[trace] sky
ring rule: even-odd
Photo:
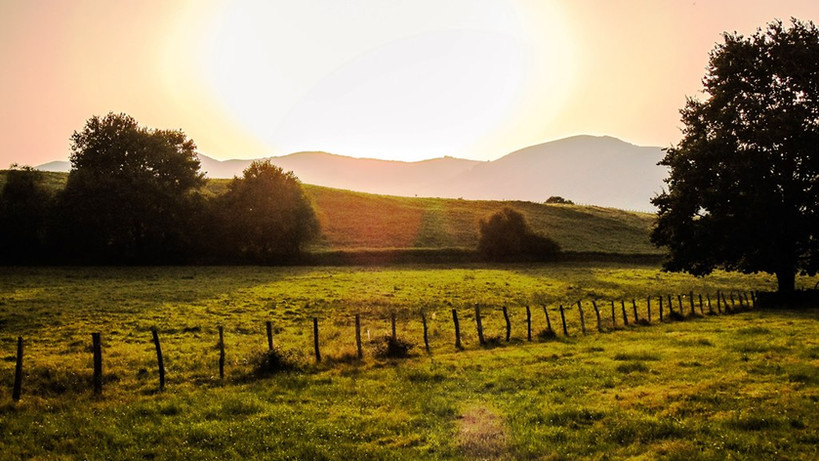
[[[447,156],[489,161],[526,146],[581,134],[613,136],[635,144],[666,147],[680,140],[679,110],[688,96],[702,97],[701,84],[710,52],[726,31],[749,35],[773,19],[819,20],[819,2],[812,0],[745,1],[735,0],[298,0],[216,0],[115,2],[104,0],[0,0],[0,169],[14,163],[34,166],[51,161],[69,159],[71,133],[81,130],[89,116],[125,112],[150,128],[181,129],[196,142],[201,153],[219,159],[267,157],[314,150],[359,157],[412,161]]]

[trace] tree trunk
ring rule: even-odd
[[[777,281],[778,285],[778,293],[791,293],[795,291],[795,271],[792,267],[787,269],[782,269],[776,272]]]

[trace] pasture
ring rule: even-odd
[[[719,273],[700,279],[637,265],[564,263],[533,265],[496,265],[360,267],[320,267],[2,268],[0,276],[0,458],[169,459],[550,459],[605,458],[728,459],[815,459],[819,437],[819,315],[814,311],[758,311],[658,322],[656,309],[650,326],[623,325],[619,301],[635,299],[641,319],[646,317],[646,296],[708,294],[774,289],[776,281],[771,276]],[[258,371],[259,358],[267,348],[265,321],[272,321],[275,345],[296,367],[290,371],[262,376]],[[415,345],[410,359],[376,358],[376,341],[388,334],[393,313],[399,337]],[[92,394],[91,332],[102,333],[103,391],[101,398]],[[15,404],[11,398],[17,335],[26,338],[22,399]],[[160,392],[151,330],[157,328],[165,358],[166,388]],[[219,380],[217,329],[225,327],[225,380]],[[357,361],[353,316],[360,313],[365,357]],[[478,345],[473,306],[479,302],[488,347]],[[319,319],[322,362],[313,359],[312,317]],[[464,349],[455,349],[451,309],[459,313]],[[557,338],[537,337],[545,327],[544,305],[549,312]],[[575,303],[584,302],[588,335],[581,334]],[[605,332],[596,332],[592,299],[602,308]],[[420,311],[428,318],[430,353],[424,352]],[[511,342],[505,342],[502,307],[507,306],[512,326]],[[534,339],[527,342],[525,306],[531,307]],[[558,328],[560,304],[566,307],[568,338]],[[798,279],[798,287],[814,287],[816,277]],[[609,302],[616,301],[616,325],[610,324]]]

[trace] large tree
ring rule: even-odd
[[[703,275],[719,267],[748,273],[761,271],[776,274],[779,292],[794,291],[796,273],[816,274],[819,263],[819,54],[819,29],[811,22],[806,23],[794,19],[788,27],[779,22],[772,22],[749,37],[725,32],[724,41],[712,50],[703,85],[707,96],[704,101],[690,98],[682,110],[683,137],[679,144],[668,149],[660,164],[669,167],[668,189],[651,200],[659,209],[658,220],[650,238],[656,245],[668,247],[669,254],[665,269]]]
[[[46,228],[53,195],[43,183],[42,173],[30,167],[18,167],[13,164],[6,174],[6,181],[0,192],[0,262],[23,264],[29,264],[41,261],[45,257],[46,238]]]
[[[221,250],[231,255],[237,254],[254,262],[269,263],[291,259],[300,253],[304,245],[319,234],[319,225],[311,203],[304,193],[301,184],[292,172],[285,173],[282,169],[266,160],[253,162],[243,173],[243,177],[233,179],[224,195],[217,200],[216,213],[220,218],[221,236],[220,240]]]
[[[61,244],[72,257],[91,262],[128,263],[158,263],[178,261],[191,245],[190,224],[198,202],[197,191],[205,182],[193,142],[182,131],[148,129],[126,114],[109,114],[104,117],[94,116],[88,120],[83,130],[71,136],[71,170],[64,190],[59,201]]]

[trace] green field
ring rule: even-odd
[[[464,265],[445,269],[429,266],[313,268],[203,267],[128,268],[0,268],[0,456],[5,459],[475,459],[816,459],[819,442],[819,314],[815,311],[755,311],[699,317],[659,324],[655,305],[652,326],[634,326],[630,300],[635,298],[641,318],[646,318],[646,295],[709,294],[773,289],[776,281],[771,276],[718,273],[702,279],[660,272],[653,266],[564,263],[533,265]],[[296,364],[296,370],[264,377],[256,374],[256,359],[266,348],[264,321],[273,321],[277,346]],[[416,345],[409,359],[376,359],[372,342],[388,334],[390,314],[396,313],[398,336]],[[91,332],[103,333],[104,397],[95,399],[91,391]],[[16,337],[26,338],[23,396],[17,405],[11,401]],[[158,328],[167,367],[167,389],[160,393],[150,327]],[[579,299],[584,302],[588,335],[581,335],[576,306],[566,311],[570,338],[560,332],[558,305],[571,306]],[[361,313],[365,348],[365,360],[356,361],[352,315]],[[225,326],[226,380],[218,378],[217,324]],[[319,318],[323,362],[313,363],[311,317]],[[490,347],[478,346],[473,305],[479,302]],[[460,315],[464,351],[455,350],[451,314],[454,307]],[[419,312],[423,309],[428,317],[431,353],[424,352]],[[545,328],[544,304],[559,334],[543,341],[536,336]],[[534,342],[526,341],[525,306],[532,306]],[[512,341],[505,343],[502,307],[510,309]],[[598,333],[591,300],[601,305],[604,333]],[[632,325],[623,328],[619,300],[626,299]],[[610,303],[617,301],[617,329],[611,329]],[[798,287],[813,287],[819,278],[798,278]]]

